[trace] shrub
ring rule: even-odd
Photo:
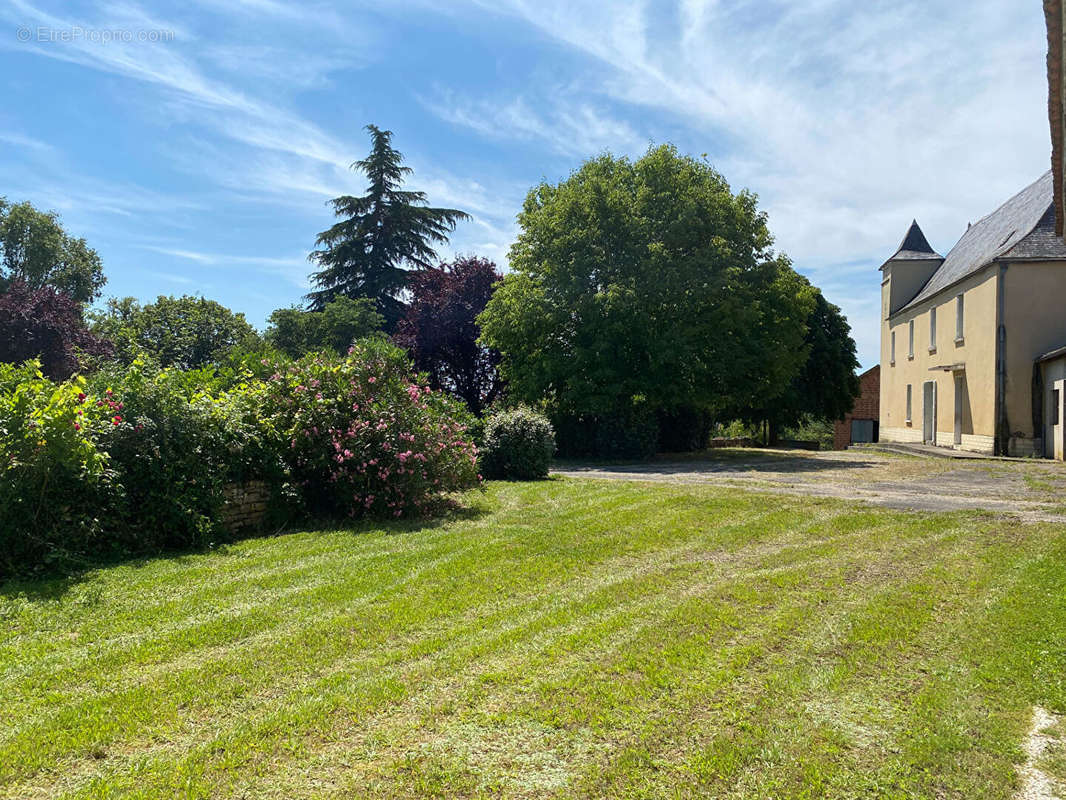
[[[259,477],[279,486],[282,472],[269,426],[255,417],[265,388],[263,383],[243,384],[228,392],[209,393],[196,383],[207,376],[135,363],[132,368],[56,383],[45,378],[34,361],[20,367],[0,364],[0,575],[55,565],[73,565],[90,558],[152,553],[164,550],[200,546],[224,535],[217,516],[223,500],[222,487],[229,482]]]
[[[546,417],[528,408],[521,407],[492,415],[484,422],[484,442],[482,454],[482,468],[487,477],[522,480],[529,480],[547,477],[551,459],[555,449],[555,440],[553,428]]]
[[[83,566],[88,560],[202,546],[228,535],[219,521],[226,483],[264,479],[293,508],[313,514],[401,516],[428,511],[445,493],[478,485],[477,452],[466,431],[472,418],[461,402],[424,387],[401,350],[382,339],[363,341],[346,357],[319,355],[296,362],[274,362],[270,380],[258,380],[238,363],[218,369],[180,370],[138,360],[125,369],[113,364],[87,381],[80,376],[58,384],[43,376],[36,361],[19,367],[0,364],[0,577],[55,566]]]
[[[684,407],[668,411],[661,410],[657,413],[658,435],[658,452],[676,453],[702,450],[707,447],[713,423],[712,415],[705,410],[691,407]]]
[[[93,379],[98,403],[112,401],[115,405],[113,424],[101,439],[122,490],[114,498],[111,529],[125,551],[137,552],[201,546],[225,533],[218,522],[223,499],[223,487],[230,482],[260,477],[278,484],[281,472],[266,429],[255,419],[255,402],[262,392],[255,384],[238,386],[231,392],[211,393],[208,370],[201,374],[136,362],[127,370],[99,374]]]
[[[0,575],[11,573],[20,565],[50,563],[68,552],[85,552],[97,546],[102,532],[101,512],[114,488],[114,475],[106,453],[97,444],[111,422],[110,408],[90,402],[81,379],[56,385],[42,375],[38,361],[18,366],[0,363]]]
[[[471,416],[460,402],[420,384],[402,350],[382,339],[367,339],[357,343],[345,358],[319,353],[282,367],[271,378],[263,409],[282,438],[284,455],[293,483],[309,511],[328,514],[401,516],[425,512],[444,493],[468,488],[478,484],[476,448],[467,434]]]

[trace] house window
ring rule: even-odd
[[[1060,415],[1060,393],[1058,389],[1053,389],[1052,392],[1051,408],[1052,420],[1052,425],[1059,425]]]
[[[936,309],[934,306],[930,311],[930,329],[929,352],[935,352],[936,348]]]
[[[906,387],[906,416],[905,421],[909,424],[912,418],[912,385],[908,384]]]
[[[896,356],[896,332],[892,330],[890,338],[890,365],[894,365]]]
[[[909,340],[908,359],[914,359],[914,343],[915,333],[914,320],[912,319],[909,323]]]
[[[956,327],[955,338],[956,342],[961,342],[964,338],[964,296],[961,294],[956,297]]]

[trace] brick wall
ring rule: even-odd
[[[244,483],[226,485],[223,489],[225,500],[221,514],[222,522],[227,529],[234,532],[261,527],[265,520],[271,493],[268,487],[263,481],[251,481]]]
[[[851,412],[841,421],[834,422],[834,450],[844,450],[850,444],[852,419],[870,419],[876,422],[879,418],[880,366],[878,365],[863,373],[860,377],[860,393]]]

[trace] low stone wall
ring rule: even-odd
[[[261,527],[265,521],[270,498],[269,486],[261,481],[249,481],[249,482],[229,484],[223,488],[225,500],[221,515],[223,524],[229,531],[239,531]]]

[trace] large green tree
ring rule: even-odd
[[[750,423],[767,423],[767,432],[771,443],[776,442],[782,428],[812,421],[826,422],[843,418],[852,408],[860,388],[856,371],[859,367],[855,343],[850,334],[850,326],[839,307],[827,301],[819,290],[815,290],[813,307],[807,319],[804,349],[807,355],[803,366],[784,391],[769,403],[737,409],[735,416]]]
[[[690,409],[711,413],[760,404],[782,392],[803,365],[805,324],[814,302],[812,288],[796,274],[785,257],[774,253],[765,215],[758,210],[756,196],[744,191],[734,194],[723,177],[704,161],[680,155],[672,145],[653,148],[637,161],[605,155],[592,159],[559,185],[541,184],[530,191],[518,219],[520,233],[510,252],[511,271],[480,317],[484,342],[502,352],[502,370],[514,396],[532,402],[546,399],[557,414],[625,421],[637,416]]]
[[[270,314],[265,338],[270,345],[296,359],[312,351],[331,351],[342,354],[348,351],[354,342],[380,331],[383,325],[383,318],[375,309],[374,302],[366,298],[355,299],[339,296],[325,305],[322,311],[309,311],[298,308],[279,309]]]
[[[148,355],[164,366],[173,365],[188,369],[221,363],[225,356],[236,348],[254,348],[259,341],[258,334],[241,313],[236,313],[214,301],[194,296],[159,296],[155,303],[141,305],[132,297],[109,300],[105,311],[92,313],[92,329],[95,334],[112,342],[118,359],[128,363],[141,354]]]
[[[387,330],[392,331],[402,314],[403,304],[400,296],[407,285],[409,268],[429,268],[436,259],[434,246],[445,243],[458,222],[469,217],[464,212],[454,209],[429,207],[424,192],[405,191],[401,187],[411,169],[403,165],[403,157],[391,144],[392,133],[368,124],[373,149],[367,158],[353,163],[352,168],[364,172],[370,183],[365,196],[341,196],[330,201],[338,222],[318,235],[310,259],[321,268],[310,276],[314,289],[308,296],[312,310],[321,311],[329,301],[340,295],[355,298],[364,297],[372,299],[385,320]]]
[[[0,196],[0,291],[5,291],[14,282],[21,281],[30,289],[50,287],[62,292],[81,304],[98,298],[105,281],[99,256],[82,238],[76,238],[66,234],[56,213],[39,211],[27,202],[12,204]]]

